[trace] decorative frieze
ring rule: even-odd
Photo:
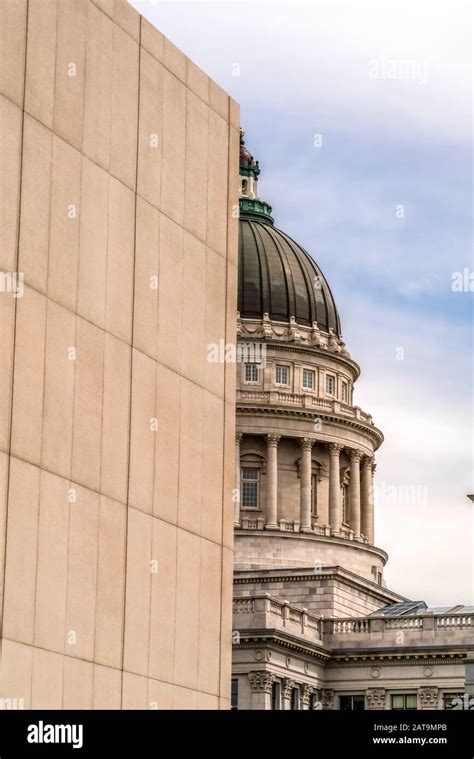
[[[371,688],[366,690],[367,707],[368,709],[377,710],[381,710],[385,709],[386,697],[386,690],[383,688]]]
[[[321,330],[317,322],[313,322],[310,328],[297,323],[295,317],[291,315],[289,323],[282,323],[274,321],[270,318],[268,313],[264,313],[261,320],[247,319],[243,320],[237,311],[237,336],[242,337],[249,334],[254,338],[263,338],[267,340],[281,340],[285,342],[289,340],[316,348],[320,348],[326,351],[350,358],[345,342],[337,336],[332,327],[327,333]]]
[[[439,702],[439,688],[435,686],[421,686],[418,690],[418,694],[419,704],[421,709],[429,709],[434,710],[438,708]]]

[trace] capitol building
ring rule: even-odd
[[[353,404],[353,391],[361,371],[343,341],[339,313],[327,281],[310,255],[274,224],[271,206],[258,196],[259,166],[244,142],[239,104],[126,0],[0,1],[0,29],[4,30],[0,71],[0,534],[0,708],[45,710],[249,710],[466,709],[474,702],[474,607],[428,608],[423,601],[406,599],[387,587],[383,574],[388,557],[374,534],[374,456],[384,440],[368,411]],[[210,360],[222,345],[231,346],[241,361]]]
[[[374,492],[375,454],[384,439],[369,413],[353,404],[353,389],[361,371],[343,342],[339,312],[327,281],[309,253],[275,225],[270,204],[260,199],[256,190],[260,168],[246,146],[242,132],[240,152],[240,213],[237,334],[239,342],[253,344],[255,360],[238,363],[236,441],[232,707],[238,709],[395,709],[469,709],[467,689],[472,688],[474,607],[428,608],[424,601],[411,601],[388,588],[383,575],[388,556],[374,536]]]

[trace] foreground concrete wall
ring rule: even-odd
[[[0,271],[4,273],[0,295],[0,530],[2,614],[2,698],[22,698],[25,708],[228,708],[230,689],[232,562],[232,487],[234,446],[235,366],[207,362],[207,344],[235,338],[237,226],[231,212],[238,184],[238,106],[212,81],[123,0],[5,0],[0,5],[2,39],[0,142],[2,151]],[[9,286],[14,272],[24,273],[24,292],[15,298]]]

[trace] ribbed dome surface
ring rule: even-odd
[[[339,338],[341,333],[339,316],[330,288],[318,267],[308,253],[283,232],[264,219],[255,216],[246,218],[241,212],[239,235],[239,273],[238,306],[241,318],[262,318],[264,313],[268,313],[272,320],[289,322],[291,316],[295,317],[297,324],[311,326],[315,320],[324,331],[332,328]]]

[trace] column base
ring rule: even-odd
[[[314,534],[314,530],[310,527],[300,527],[300,532]]]
[[[265,525],[265,529],[268,530],[275,530],[280,531],[280,526],[275,523],[270,523]]]

